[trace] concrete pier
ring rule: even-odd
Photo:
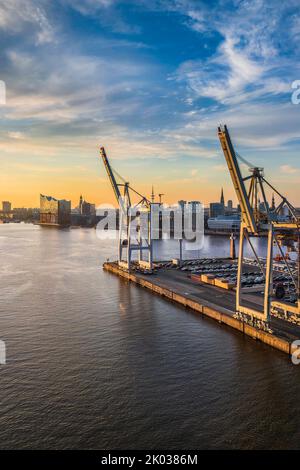
[[[142,287],[146,288],[163,297],[195,311],[239,331],[243,334],[268,345],[287,354],[291,355],[294,349],[292,343],[295,339],[300,339],[300,327],[286,322],[277,318],[272,318],[271,323],[273,334],[263,331],[249,325],[238,319],[234,318],[235,292],[225,291],[217,287],[213,286],[196,283],[186,275],[179,271],[169,270],[163,270],[153,275],[148,275],[137,273],[129,273],[119,268],[118,264],[114,262],[108,262],[103,264],[103,269],[117,275]]]

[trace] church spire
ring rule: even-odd
[[[220,203],[224,205],[225,205],[224,197],[223,186],[221,190],[221,194]]]
[[[272,201],[271,210],[273,211],[276,209],[275,200],[274,192],[272,196]]]
[[[151,199],[152,203],[154,203],[155,196],[154,192],[154,188],[152,184],[152,188]]]

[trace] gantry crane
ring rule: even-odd
[[[119,209],[119,257],[118,261],[120,266],[130,272],[133,251],[138,251],[138,261],[141,266],[146,268],[152,271],[153,265],[153,260],[152,237],[151,229],[152,213],[152,204],[148,199],[130,186],[129,182],[126,182],[111,166],[105,151],[104,147],[100,147],[100,154],[116,198]],[[140,198],[136,204],[132,204],[132,193]],[[148,254],[147,260],[143,260],[143,251]],[[137,229],[137,239],[134,237],[133,228]],[[123,194],[121,193],[120,188],[123,188]],[[127,255],[124,258],[124,249]]]
[[[228,168],[241,210],[241,220],[236,301],[236,312],[252,319],[257,319],[264,323],[268,324],[271,312],[277,309],[285,314],[300,314],[299,274],[297,280],[291,271],[288,262],[285,260],[288,271],[298,291],[298,300],[295,306],[284,302],[272,300],[273,283],[272,279],[273,267],[273,247],[275,243],[283,256],[282,245],[297,241],[299,250],[300,219],[295,209],[290,202],[265,179],[263,167],[255,167],[250,164],[235,151],[226,125],[218,128],[218,135]],[[256,310],[251,306],[241,305],[244,243],[246,238],[265,277],[264,305],[263,312]],[[261,264],[250,237],[255,236],[265,236],[267,233],[268,239],[267,255],[265,269]],[[266,197],[266,187],[270,188],[280,199],[280,204],[271,211]],[[237,158],[249,167],[250,175],[243,179]],[[288,215],[283,217],[281,213],[286,206]],[[249,185],[247,189],[245,184],[248,180]],[[259,204],[262,197],[263,205]]]

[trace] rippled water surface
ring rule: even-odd
[[[101,265],[108,257],[113,258],[115,250],[112,241],[98,241],[93,229],[59,230],[21,224],[0,225],[1,282],[0,309],[0,338],[6,342],[8,364],[0,366],[0,448],[72,449],[77,448],[121,449],[166,448],[195,449],[214,448],[300,448],[300,368],[291,364],[288,357],[213,321],[196,315],[103,271]],[[227,255],[228,242],[220,238],[207,240],[202,254]],[[161,244],[158,252],[170,254],[170,245]]]

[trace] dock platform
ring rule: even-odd
[[[300,326],[295,325],[281,319],[274,317],[271,318],[271,326],[273,333],[266,332],[248,324],[234,317],[235,311],[235,292],[224,290],[215,286],[193,281],[187,274],[181,271],[172,269],[161,269],[156,273],[151,275],[134,272],[128,272],[120,268],[117,262],[107,262],[103,264],[103,269],[140,286],[146,288],[170,301],[175,302],[200,314],[209,317],[238,331],[243,334],[268,345],[289,355],[293,353],[296,347],[292,344],[294,340],[300,339]],[[258,307],[259,299],[253,295],[249,295],[246,301],[249,305],[253,303]]]

